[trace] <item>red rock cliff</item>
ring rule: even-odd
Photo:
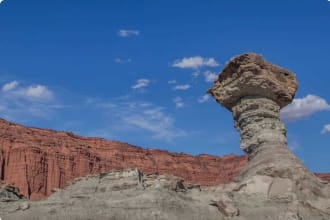
[[[28,198],[34,200],[41,199],[51,194],[53,188],[61,188],[71,181],[75,178],[87,175],[101,173],[113,169],[120,169],[133,167],[137,167],[145,173],[150,173],[171,174],[183,177],[187,182],[204,185],[213,185],[227,183],[231,181],[234,177],[246,163],[246,157],[231,155],[221,157],[206,155],[193,156],[181,153],[170,153],[166,151],[153,149],[144,149],[124,143],[96,138],[86,138],[75,135],[72,133],[26,127],[5,121],[0,119],[0,179],[12,184],[20,189],[21,193]]]
[[[232,155],[221,157],[206,155],[193,156],[181,153],[171,153],[162,150],[148,149],[144,149],[123,143],[96,138],[86,138],[75,135],[72,133],[26,127],[11,123],[4,120],[0,120],[0,178],[5,181],[19,188],[21,193],[32,200],[40,199],[51,194],[53,188],[62,188],[67,183],[75,178],[91,174],[101,173],[111,169],[120,169],[132,167],[137,167],[145,173],[150,173],[171,174],[183,177],[187,182],[196,183],[203,185],[212,185],[230,182],[240,169],[245,163],[245,157]]]

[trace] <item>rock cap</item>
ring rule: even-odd
[[[298,86],[295,74],[281,67],[272,64],[268,62],[260,55],[253,53],[245,53],[232,58],[222,71],[212,87],[208,91],[216,100],[219,103],[231,111],[233,106],[243,97],[261,97],[268,98],[274,101],[282,108],[291,102],[293,99]]]

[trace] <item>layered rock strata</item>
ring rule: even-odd
[[[84,176],[90,174],[95,174],[107,171],[113,169],[123,169],[131,167],[137,167],[146,173],[151,173],[170,174],[183,177],[185,181],[206,186],[223,184],[231,182],[246,163],[247,159],[245,156],[241,156],[229,155],[221,157],[206,155],[193,156],[181,153],[170,153],[166,151],[153,149],[144,149],[124,143],[96,138],[87,138],[79,136],[66,132],[58,132],[50,130],[26,127],[13,123],[4,120],[0,120],[0,162],[1,166],[0,173],[1,180],[14,184],[26,198],[35,200],[44,198],[52,193],[52,189],[57,188],[62,188],[75,178]],[[319,177],[330,181],[330,174],[318,174]]]
[[[319,180],[315,175],[309,172],[287,147],[286,130],[279,117],[280,109],[290,103],[294,97],[297,87],[296,76],[289,71],[265,61],[260,55],[249,53],[235,57],[228,63],[215,82],[213,87],[208,91],[215,99],[219,103],[232,112],[235,124],[235,128],[240,132],[241,144],[241,148],[248,154],[248,162],[236,178],[236,183],[227,186],[232,190],[247,195],[252,195],[256,194],[267,199],[282,199],[294,205],[294,211],[287,211],[297,218],[300,216],[295,210],[304,205],[307,201],[308,205],[323,212],[330,214],[330,202],[329,198],[330,194],[328,183]]]
[[[246,162],[246,158],[243,156],[230,155],[222,157],[207,155],[194,156],[182,153],[170,153],[164,150],[150,149],[146,149],[115,141],[109,141],[99,138],[88,138],[79,136],[72,133],[27,127],[5,121],[0,119],[0,178],[5,181],[19,188],[21,193],[27,198],[34,200],[42,199],[51,194],[54,188],[62,188],[75,178],[85,176],[89,174],[96,174],[108,171],[114,169],[122,169],[136,167],[148,174],[153,173],[166,174],[170,174],[182,177],[188,182],[203,185],[215,185],[229,183]]]

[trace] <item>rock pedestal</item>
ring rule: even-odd
[[[232,112],[235,124],[235,128],[240,132],[241,143],[241,147],[248,155],[248,162],[239,175],[236,180],[235,190],[247,194],[255,194],[262,195],[269,199],[285,199],[289,201],[303,201],[329,197],[329,192],[328,187],[306,169],[302,163],[297,159],[287,147],[286,130],[284,125],[280,120],[280,109],[290,103],[293,99],[298,86],[296,79],[294,74],[287,70],[272,64],[266,61],[259,55],[251,53],[247,53],[235,57],[228,63],[215,82],[212,88],[207,92],[212,95],[217,102]],[[317,207],[324,211],[325,207]]]
[[[208,92],[216,99],[216,101],[228,109],[232,112],[235,124],[235,128],[240,132],[241,142],[241,147],[248,155],[249,163],[243,170],[238,178],[242,179],[245,177],[266,172],[270,175],[275,175],[270,172],[276,172],[276,175],[284,175],[288,176],[293,175],[287,171],[299,169],[306,170],[303,166],[290,151],[287,146],[286,133],[285,127],[280,120],[280,109],[290,103],[294,97],[297,87],[297,82],[294,74],[282,68],[271,64],[266,61],[259,55],[250,53],[241,55],[232,59],[221,73],[214,85]]]

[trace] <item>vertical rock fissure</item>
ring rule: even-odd
[[[30,198],[32,193],[30,182],[30,179],[28,173],[28,165],[26,155],[27,155],[25,150],[24,154],[24,158],[25,170],[25,178],[27,182],[27,189],[28,193],[27,191],[28,198]]]
[[[3,156],[1,166],[1,176],[0,178],[3,182],[5,179],[5,159]]]

